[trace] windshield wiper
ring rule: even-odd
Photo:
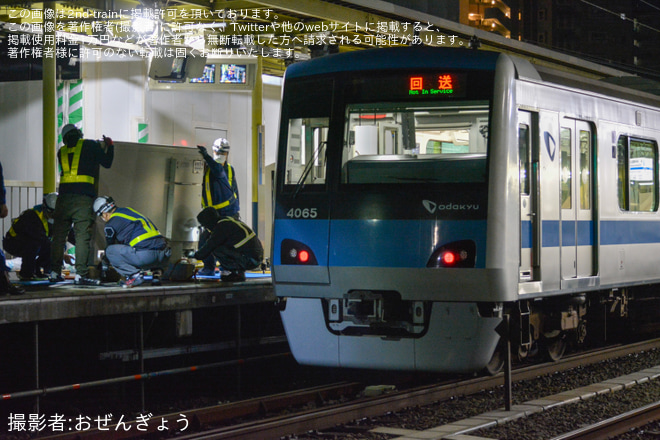
[[[296,198],[299,192],[304,188],[306,179],[313,168],[314,164],[318,158],[320,153],[321,149],[327,145],[327,141],[323,141],[318,145],[309,161],[306,164],[302,174],[296,185],[296,188],[292,197],[292,198]]]

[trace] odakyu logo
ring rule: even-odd
[[[546,150],[552,162],[554,160],[556,152],[556,143],[554,139],[551,134],[547,131],[545,131],[544,134],[544,138]]]
[[[480,204],[469,204],[452,202],[444,203],[436,203],[432,201],[428,200],[423,200],[422,202],[425,209],[431,214],[435,214],[436,212],[447,211],[476,211],[480,209]]]

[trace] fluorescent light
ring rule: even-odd
[[[155,29],[156,26],[154,20],[147,18],[141,17],[137,17],[132,20],[132,26],[133,30],[139,33],[144,34],[152,33]]]

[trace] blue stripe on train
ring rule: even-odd
[[[290,238],[303,242],[313,250],[320,265],[380,267],[424,267],[433,251],[433,242],[439,246],[456,240],[473,239],[477,245],[477,268],[484,267],[486,250],[486,220],[460,221],[373,220],[336,220],[331,223],[327,220],[277,220],[275,222],[275,241],[274,264],[281,264],[280,243],[285,238]],[[600,225],[600,245],[610,245],[660,243],[660,221],[602,221]],[[577,236],[575,230],[576,221],[563,221],[561,225],[564,246],[574,246],[577,237],[577,244],[582,246],[594,244],[592,221],[577,221]],[[560,221],[547,220],[542,222],[542,246],[546,248],[560,246]],[[521,224],[522,248],[531,248],[531,223],[527,221]],[[332,234],[332,247],[328,246],[328,233]]]
[[[303,242],[313,250],[320,265],[342,266],[389,267],[424,267],[435,249],[433,244],[440,246],[457,240],[472,239],[477,243],[477,267],[485,267],[486,220],[458,221],[378,220],[333,220],[330,225],[328,221],[320,220],[275,220],[274,264],[281,264],[280,245],[283,239],[290,238]],[[328,231],[330,227],[332,244],[328,252]]]
[[[660,221],[620,220],[622,221],[600,221],[600,245],[608,245],[638,244],[647,243],[660,243]],[[560,243],[559,232],[560,222],[556,220],[547,220],[542,222],[542,247],[557,247]],[[577,221],[577,244],[583,246],[595,244],[592,221]],[[568,246],[575,245],[576,236],[575,231],[575,221],[565,221],[561,223],[562,237],[562,244]],[[522,248],[531,248],[532,233],[530,221],[524,221],[521,226]]]

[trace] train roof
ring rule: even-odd
[[[386,70],[404,68],[430,68],[437,67],[438,57],[442,58],[443,68],[473,70],[495,70],[496,63],[502,52],[456,48],[420,46],[403,47],[363,50],[330,55],[294,64],[288,67],[285,73],[286,79],[342,72],[348,72],[360,70]],[[506,55],[523,62],[515,62],[519,79],[546,82],[583,90],[660,108],[660,96],[654,93],[660,92],[660,86],[658,82],[634,76],[617,77],[605,76],[600,79],[591,78],[544,65],[534,63],[534,60],[520,58],[513,54]]]
[[[467,49],[420,46],[407,46],[409,47],[386,48],[356,51],[330,55],[303,62],[293,64],[285,71],[285,78],[294,78],[312,75],[363,70],[395,69],[404,67],[419,68],[428,68],[437,67],[437,57],[442,57],[443,68],[449,68],[475,70],[494,70],[497,59],[501,53],[489,51],[480,51]]]
[[[533,66],[537,72],[541,81],[545,83],[551,83],[608,96],[654,107],[660,107],[660,97],[656,94],[647,92],[645,88],[649,90],[655,90],[653,86],[647,82],[650,81],[658,88],[657,82],[636,77],[608,77],[598,80],[542,66]],[[532,79],[534,78],[523,78],[521,79]]]

